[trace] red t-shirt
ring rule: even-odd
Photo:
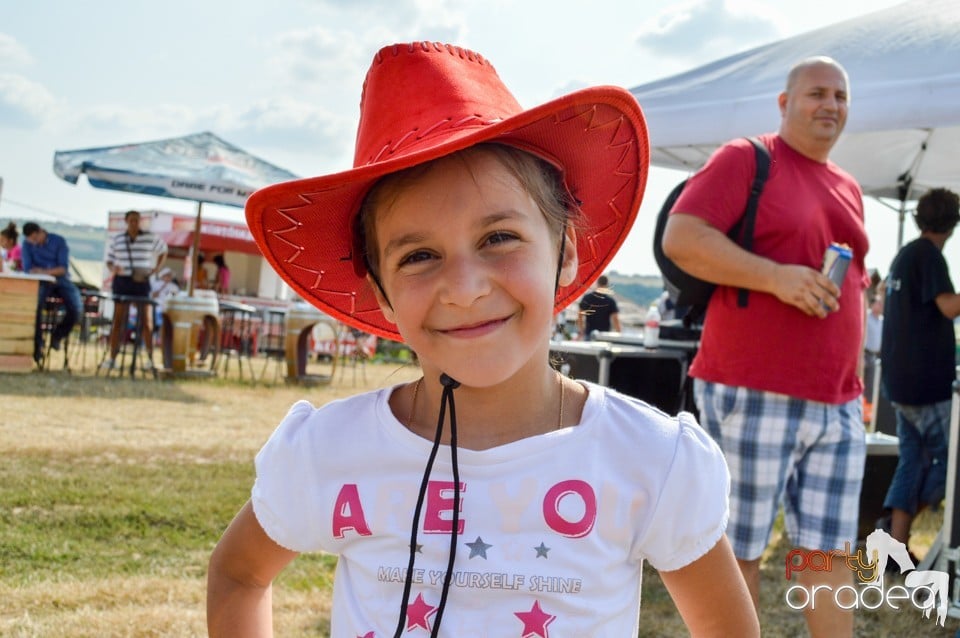
[[[766,293],[750,291],[747,308],[737,307],[737,289],[719,286],[709,304],[700,347],[689,372],[694,377],[731,386],[747,387],[832,404],[847,402],[862,394],[862,384],[856,373],[864,329],[864,290],[869,282],[863,260],[869,246],[863,222],[862,190],[851,176],[831,162],[820,163],[795,151],[776,134],[760,136],[771,153],[770,173],[759,201],[752,252],[784,264],[802,264],[819,270],[825,251],[831,242],[848,244],[854,256],[841,288],[840,309],[823,319],[812,317]],[[691,177],[672,210],[698,216],[726,234],[742,216],[756,167],[753,146],[743,138],[721,147],[698,173]]]

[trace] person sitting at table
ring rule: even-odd
[[[162,238],[140,227],[141,217],[139,211],[131,210],[125,214],[126,230],[110,239],[105,265],[113,275],[112,290],[114,297],[114,309],[110,340],[109,357],[104,359],[100,367],[113,370],[121,339],[128,323],[130,301],[122,298],[136,297],[149,299],[151,295],[150,277],[162,267],[167,257],[168,247]],[[152,316],[147,312],[139,323],[143,332],[139,336],[147,347],[147,355],[143,361],[144,369],[151,370],[153,366]]]
[[[0,230],[0,247],[3,251],[3,257],[0,261],[0,271],[9,272],[16,272],[22,270],[22,250],[17,240],[19,235],[16,224],[12,221],[2,230]]]
[[[60,321],[52,328],[50,346],[54,350],[59,350],[63,340],[71,331],[78,320],[82,311],[82,304],[80,292],[69,276],[69,250],[66,240],[60,235],[48,232],[34,222],[29,222],[23,225],[23,234],[26,241],[22,246],[22,261],[23,271],[32,274],[48,275],[54,278],[54,282],[44,281],[40,282],[36,318],[34,359],[39,365],[43,359],[43,337],[42,314],[47,297],[59,297],[63,303],[64,313]]]
[[[173,271],[168,267],[161,268],[151,283],[151,298],[156,302],[155,311],[155,324],[158,328],[162,322],[162,315],[166,308],[167,300],[181,291],[180,287],[175,279]]]

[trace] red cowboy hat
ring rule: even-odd
[[[525,111],[502,83],[492,65],[479,54],[451,45],[423,42],[385,47],[376,54],[363,87],[353,170],[277,184],[256,191],[246,203],[246,217],[253,237],[271,265],[298,295],[324,312],[360,330],[401,341],[395,326],[385,319],[366,280],[361,258],[354,254],[353,221],[368,190],[384,175],[444,156],[482,142],[498,142],[532,153],[559,168],[570,193],[580,205],[581,219],[577,227],[579,270],[574,283],[558,291],[555,307],[557,312],[586,292],[623,243],[639,209],[647,177],[649,150],[645,120],[636,99],[624,88],[605,86],[581,90]]]

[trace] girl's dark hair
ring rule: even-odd
[[[16,224],[11,221],[7,226],[0,231],[3,236],[15,243],[17,242],[19,235]]]
[[[916,223],[921,232],[926,231],[936,233],[945,233],[951,231],[960,221],[960,199],[956,193],[944,188],[936,188],[930,190],[919,199],[914,218]]]

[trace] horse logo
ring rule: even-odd
[[[867,556],[876,566],[874,579],[883,590],[883,580],[887,562],[891,559],[899,566],[901,575],[905,573],[904,585],[912,590],[924,588],[930,593],[919,606],[925,617],[930,618],[933,608],[937,608],[937,621],[940,626],[944,626],[948,608],[949,575],[943,571],[925,570],[917,570],[904,543],[896,540],[883,530],[878,529],[868,535],[866,539]]]

